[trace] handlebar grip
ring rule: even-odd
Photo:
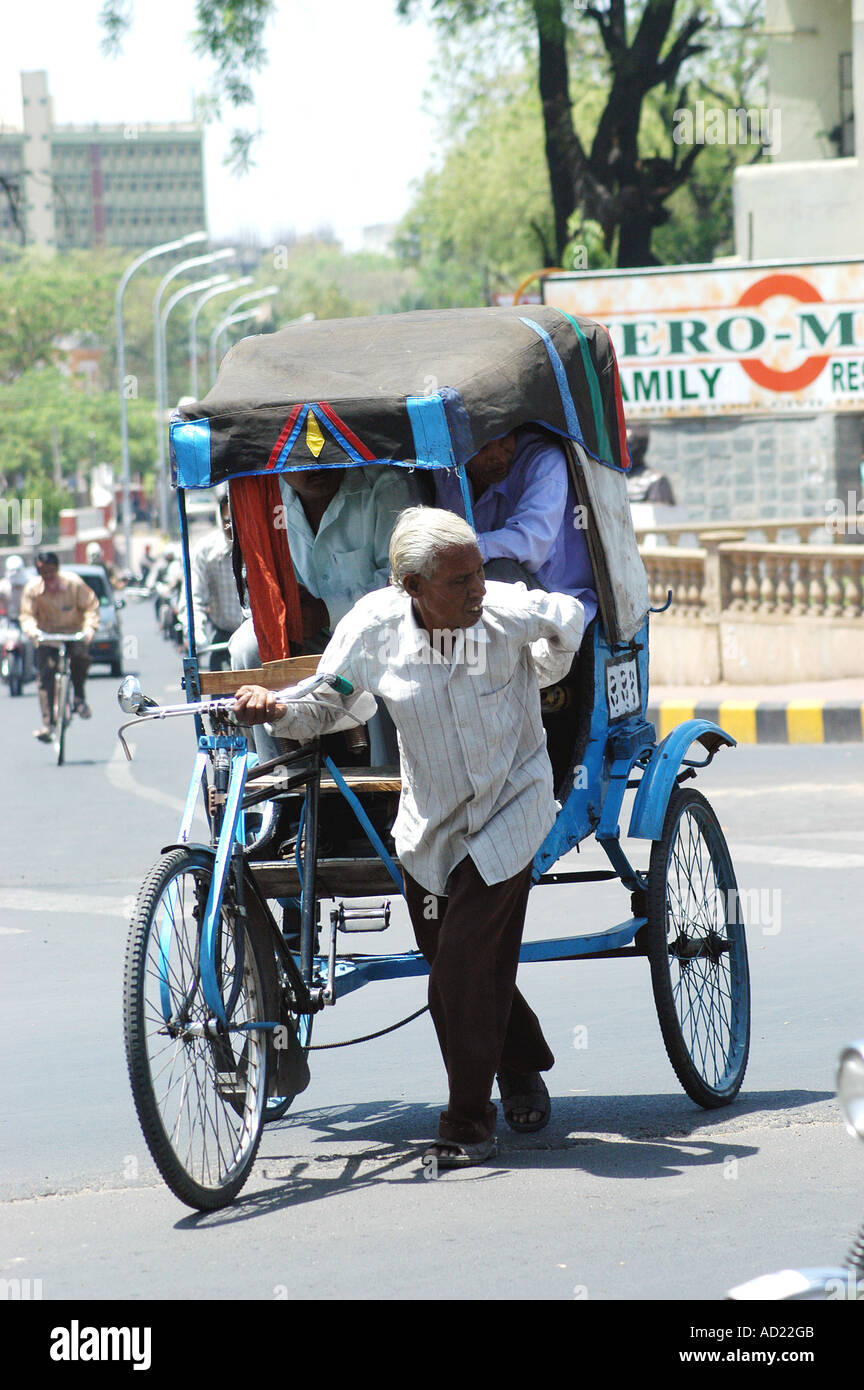
[[[334,676],[330,678],[330,682],[334,690],[341,695],[349,695],[353,693],[354,688],[351,682],[340,676]]]

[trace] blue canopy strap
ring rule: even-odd
[[[473,527],[473,512],[470,492],[463,464],[456,464],[447,410],[444,398],[439,392],[428,396],[406,397],[406,407],[414,438],[417,467],[456,467],[467,521]]]
[[[544,342],[559,392],[569,434],[572,439],[585,446],[585,442],[563,362],[548,332],[534,320],[526,316],[520,316],[521,322],[533,330]]]

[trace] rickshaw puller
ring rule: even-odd
[[[551,771],[541,717],[539,687],[562,679],[582,641],[584,607],[573,597],[484,580],[482,558],[470,526],[450,512],[420,506],[402,513],[390,543],[391,586],[362,597],[338,625],[318,667],[351,681],[355,694],[344,698],[327,686],[292,702],[260,687],[243,687],[237,694],[237,713],[244,723],[271,721],[275,734],[305,741],[325,733],[347,715],[364,722],[374,710],[373,695],[385,700],[399,734],[402,794],[393,833],[404,876],[407,903],[418,944],[430,965],[429,1004],[449,1079],[449,1105],[440,1118],[438,1139],[426,1153],[444,1168],[481,1162],[495,1154],[495,1111],[489,1097],[497,1073],[507,1122],[518,1131],[533,1131],[549,1121],[549,1096],[540,1074],[555,1063],[539,1024],[515,985],[533,857],[557,817]]]

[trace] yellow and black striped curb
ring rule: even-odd
[[[714,703],[670,699],[648,706],[647,719],[654,723],[659,740],[684,721],[695,718],[707,719],[717,724],[741,743],[801,744],[864,742],[864,702],[804,699],[778,702],[730,700]]]

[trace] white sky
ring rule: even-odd
[[[328,224],[349,247],[358,245],[363,226],[397,220],[409,206],[412,180],[419,178],[434,160],[433,119],[422,110],[424,92],[432,83],[433,36],[423,22],[397,23],[393,0],[283,0],[267,31],[268,67],[252,78],[258,109],[226,114],[225,124],[205,129],[206,192],[210,234],[221,239],[251,227],[266,244],[291,227],[301,233]],[[46,70],[56,123],[189,121],[193,96],[207,90],[212,67],[192,53],[187,37],[194,26],[194,0],[136,0],[134,25],[119,59],[104,58],[100,51],[99,0],[13,0],[4,17],[0,73],[0,124],[21,126],[20,71]],[[256,150],[257,167],[244,177],[232,176],[221,164],[231,127],[257,125],[264,131]]]

